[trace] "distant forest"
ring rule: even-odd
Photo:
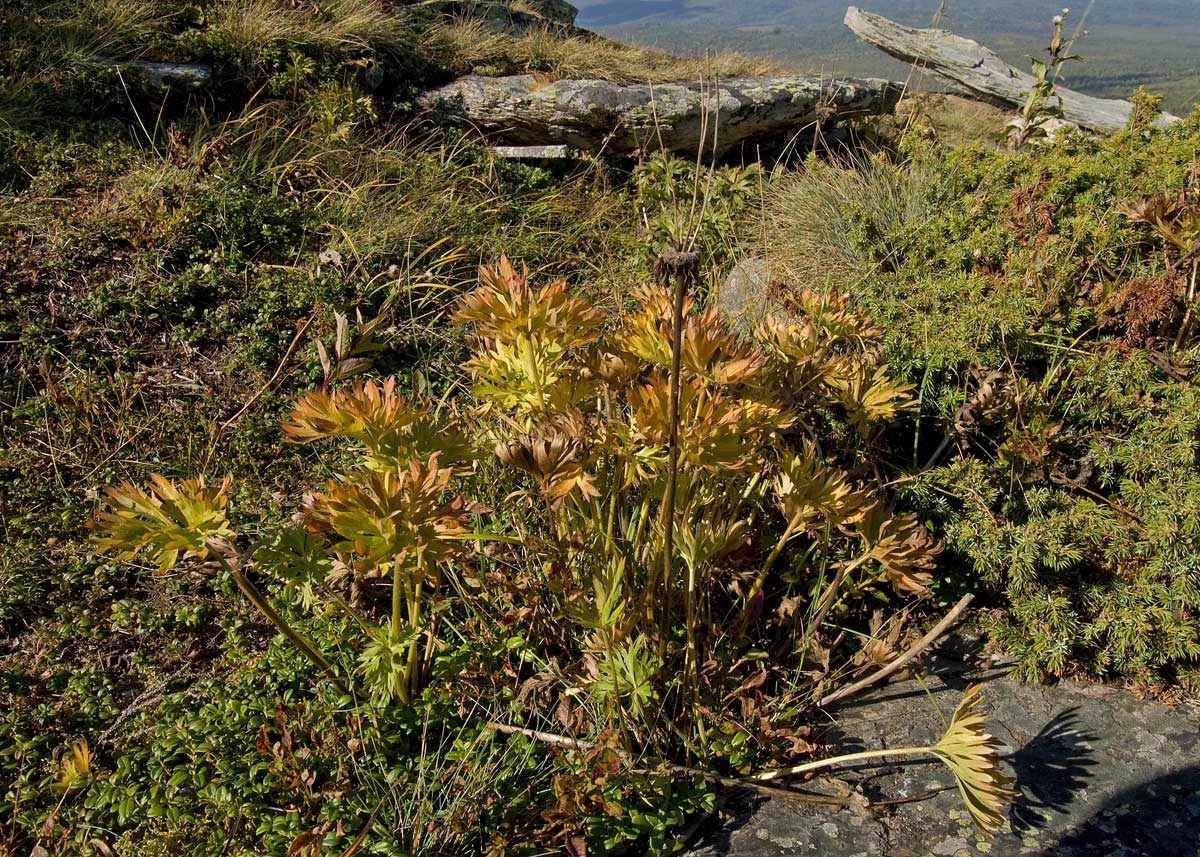
[[[905,76],[907,68],[857,40],[841,23],[848,0],[574,0],[580,8],[579,23],[610,36],[679,51],[729,50],[770,55],[799,70],[858,76]],[[1068,19],[1074,29],[1082,21],[1086,34],[1077,45],[1085,61],[1068,67],[1067,84],[1099,96],[1127,97],[1140,83],[1166,96],[1166,109],[1186,114],[1200,98],[1200,0],[1097,0],[1077,3]],[[941,26],[986,43],[1015,65],[1027,68],[1030,55],[1040,54],[1048,38],[1051,18],[1061,10],[1060,2],[1047,0],[946,0]],[[859,6],[914,26],[928,26],[938,11],[939,0],[855,0]]]

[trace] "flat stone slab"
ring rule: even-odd
[[[724,815],[700,830],[689,853],[699,857],[777,857],[808,854],[872,857],[1053,855],[1059,857],[1131,857],[1135,855],[1200,855],[1200,708],[1187,704],[1172,708],[1117,689],[1064,682],[1055,686],[1028,685],[1003,676],[1003,670],[975,673],[942,664],[926,681],[947,718],[968,682],[984,680],[986,702],[994,713],[991,732],[1006,744],[1001,753],[1023,792],[1011,811],[1009,828],[989,842],[973,827],[948,770],[938,761],[844,769],[835,774],[874,802],[894,802],[873,812],[818,805],[751,793],[730,799]],[[944,729],[923,688],[911,679],[880,688],[839,708],[826,740],[849,750],[933,743]],[[821,782],[799,785],[816,791]],[[893,803],[931,794],[927,799]]]

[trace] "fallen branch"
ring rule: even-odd
[[[1018,107],[1037,82],[1033,75],[1013,68],[993,51],[974,41],[942,29],[926,29],[907,27],[881,16],[849,6],[843,23],[859,37],[901,61],[918,64],[933,73],[963,86],[974,96],[1002,107]],[[1056,84],[1054,94],[1060,100],[1065,120],[1089,130],[1106,133],[1125,128],[1134,105],[1129,101],[1095,98]],[[1165,126],[1178,121],[1178,117],[1163,113],[1154,124]]]
[[[974,598],[971,593],[963,596],[944,618],[912,647],[887,666],[857,682],[824,697],[818,703],[818,707],[826,707],[855,694],[884,680],[902,669],[946,633],[961,617]]]

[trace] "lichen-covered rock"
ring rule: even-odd
[[[492,148],[493,154],[499,158],[513,160],[562,160],[571,157],[569,147],[561,145],[547,145],[543,146],[496,146]]]
[[[212,77],[212,68],[205,65],[142,61],[133,61],[120,66],[126,73],[130,74],[143,85],[154,90],[162,90],[180,94],[195,92],[208,84]]]
[[[763,322],[773,309],[770,298],[770,288],[773,277],[772,269],[764,259],[746,258],[733,268],[714,297],[717,306],[734,330],[744,335],[752,334],[756,327]]]
[[[703,141],[706,150],[721,155],[756,142],[782,146],[800,131],[842,117],[891,111],[899,96],[899,86],[884,80],[840,80],[810,76],[748,77],[705,83],[626,84],[607,81],[566,79],[546,83],[529,74],[494,78],[471,75],[424,94],[418,103],[441,119],[474,127],[504,143],[520,145],[565,144],[580,149],[625,154],[662,148],[679,153],[695,153]]]

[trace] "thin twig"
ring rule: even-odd
[[[144,689],[121,713],[106,729],[95,742],[94,749],[98,750],[106,746],[111,742],[113,733],[132,717],[162,700],[164,691],[175,676],[155,683]]]
[[[218,435],[227,429],[235,422],[276,382],[285,366],[297,347],[302,336],[315,319],[315,311],[301,324],[272,375],[268,380],[234,415],[218,426],[214,434]]]
[[[491,729],[502,734],[509,735],[518,734],[552,746],[565,747],[570,749],[585,750],[595,749],[599,744],[552,733],[544,732],[497,722],[490,721],[485,724],[485,728]],[[624,751],[619,750],[615,751],[620,755],[624,755]]]
[[[767,794],[804,802],[840,806],[850,805],[848,800],[835,796],[764,786],[757,782],[731,777],[725,777],[695,768],[655,760],[658,767],[677,773],[702,777],[707,780],[727,787],[749,789]],[[582,741],[570,737],[489,721],[484,726],[506,735],[518,734],[549,745],[579,750],[596,749],[599,745],[594,742]],[[612,748],[620,758],[628,760],[630,754],[618,748]],[[638,768],[633,773],[652,773],[650,769]]]
[[[826,707],[855,694],[895,674],[942,636],[955,624],[974,599],[973,594],[968,593],[962,597],[942,620],[913,646],[889,665],[853,684],[826,696],[819,701],[818,707]]]
[[[845,563],[841,566],[820,600],[816,613],[810,623],[810,634],[816,633],[830,610],[836,602],[838,594],[846,578],[850,572],[860,567],[871,558],[871,554],[867,553],[850,562]]]

